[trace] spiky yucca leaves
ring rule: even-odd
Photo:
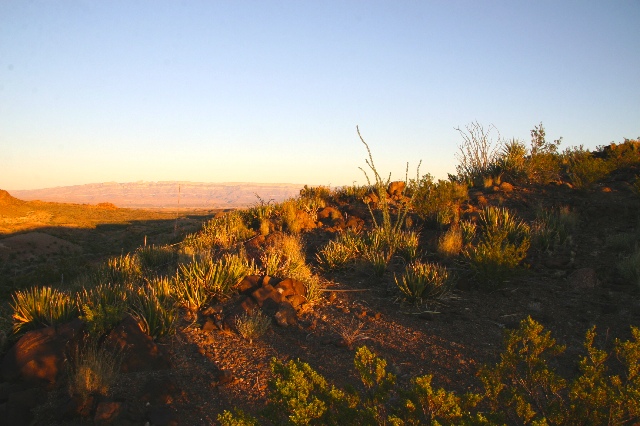
[[[445,266],[433,263],[424,263],[419,261],[415,261],[407,266],[405,271],[400,278],[395,277],[395,281],[397,286],[403,294],[405,298],[412,302],[419,303],[425,300],[430,300],[439,299],[445,297],[451,290],[453,282]]]
[[[140,283],[143,278],[143,272],[139,257],[135,254],[128,253],[123,255],[110,258],[100,266],[98,273],[98,282],[119,283]]]
[[[156,340],[166,335],[174,334],[175,328],[175,323],[178,316],[176,299],[173,293],[173,287],[167,277],[154,279],[150,281],[136,291],[132,308],[133,313],[144,332]]]
[[[105,396],[109,395],[119,376],[122,357],[121,353],[112,352],[98,345],[97,340],[91,340],[82,347],[78,346],[73,354],[71,361],[68,365],[68,381],[69,393],[73,396],[79,396],[83,401],[91,395],[99,394]]]
[[[154,245],[150,245],[141,247],[136,250],[136,256],[138,257],[142,270],[148,273],[163,273],[175,268],[175,264],[178,257],[177,253],[171,246],[163,245],[158,246]]]
[[[537,217],[532,226],[532,233],[535,245],[544,251],[552,252],[558,247],[563,245],[569,241],[577,225],[577,216],[566,207],[556,209],[538,209],[536,216]]]
[[[335,240],[331,240],[321,249],[317,252],[316,257],[321,268],[326,271],[331,270],[344,268],[354,261],[359,255],[362,249],[363,242],[361,236],[350,231],[339,234]]]
[[[237,211],[233,211],[214,218],[204,224],[202,230],[194,234],[189,234],[183,241],[181,247],[184,252],[188,254],[192,254],[204,252],[229,250],[239,242],[244,240],[252,236],[255,233],[246,226],[244,219],[244,213]]]
[[[530,229],[528,225],[518,219],[505,208],[486,207],[480,214],[480,224],[482,233],[477,246],[468,248],[464,253],[477,273],[477,279],[484,286],[500,286],[512,272],[525,258],[530,245]]]
[[[259,338],[267,332],[271,325],[271,318],[264,314],[258,309],[251,313],[245,313],[236,318],[235,324],[238,332],[242,337],[252,343],[253,340]]]
[[[195,256],[190,263],[180,265],[175,284],[177,298],[187,309],[197,310],[209,302],[214,296],[221,297],[227,296],[233,287],[242,280],[242,278],[254,272],[255,268],[241,255],[230,255],[226,254],[216,260],[210,257],[201,257]]]
[[[13,311],[13,331],[15,335],[36,328],[49,326],[66,322],[78,316],[78,309],[73,297],[67,293],[48,287],[33,287],[29,289],[15,292],[12,296],[12,301],[10,305]]]

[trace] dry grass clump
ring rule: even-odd
[[[236,318],[235,324],[238,332],[242,337],[252,343],[253,340],[258,338],[265,334],[271,325],[271,318],[264,314],[258,309],[251,313],[245,313]]]
[[[112,352],[98,345],[96,341],[90,341],[81,348],[77,348],[69,364],[68,375],[68,381],[69,391],[71,395],[75,395],[85,400],[91,395],[101,395],[105,396],[109,395],[112,388],[118,380],[120,367],[122,359],[122,354]]]
[[[454,256],[458,255],[461,251],[463,247],[463,233],[458,224],[452,226],[448,229],[446,233],[441,236],[438,241],[438,252],[442,255],[447,257]]]

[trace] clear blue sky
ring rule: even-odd
[[[503,138],[520,138],[528,144],[532,127],[543,121],[549,140],[563,136],[563,147],[584,144],[587,148],[640,135],[640,1],[214,1],[49,1],[1,0],[0,5],[0,189],[28,189],[108,181],[118,182],[174,180],[220,182],[277,182],[337,185],[365,182],[360,169],[367,155],[356,134],[356,124],[369,144],[380,171],[403,179],[407,160],[413,177],[418,160],[423,160],[421,172],[443,177],[455,170],[455,153],[462,138],[453,128],[475,121],[496,126]]]

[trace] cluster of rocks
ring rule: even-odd
[[[246,277],[238,284],[236,288],[240,296],[229,308],[220,305],[207,308],[200,313],[203,318],[203,331],[211,331],[217,329],[234,329],[238,317],[245,314],[251,314],[259,309],[274,320],[276,324],[284,327],[297,324],[298,320],[298,312],[302,310],[307,301],[306,294],[306,288],[303,282],[292,278],[281,279],[276,277],[252,275]]]
[[[2,378],[0,385],[0,418],[6,424],[30,424],[33,419],[33,409],[42,405],[46,401],[48,392],[63,387],[74,355],[85,342],[86,330],[85,323],[78,318],[67,323],[30,331],[24,334],[8,351],[3,358],[0,367]],[[98,395],[90,395],[84,398],[77,395],[68,395],[64,401],[58,401],[58,407],[53,415],[58,422],[78,418],[91,419],[97,424],[141,424],[159,416],[169,420],[163,424],[171,424],[171,407],[160,407],[152,405],[133,407],[121,401]],[[171,367],[168,358],[150,336],[143,332],[135,319],[129,315],[105,336],[102,345],[113,351],[123,354],[119,370],[124,373],[165,369]]]

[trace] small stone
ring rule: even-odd
[[[210,318],[206,320],[206,321],[202,327],[202,330],[205,332],[210,332],[216,329],[217,327],[215,323],[215,321]]]

